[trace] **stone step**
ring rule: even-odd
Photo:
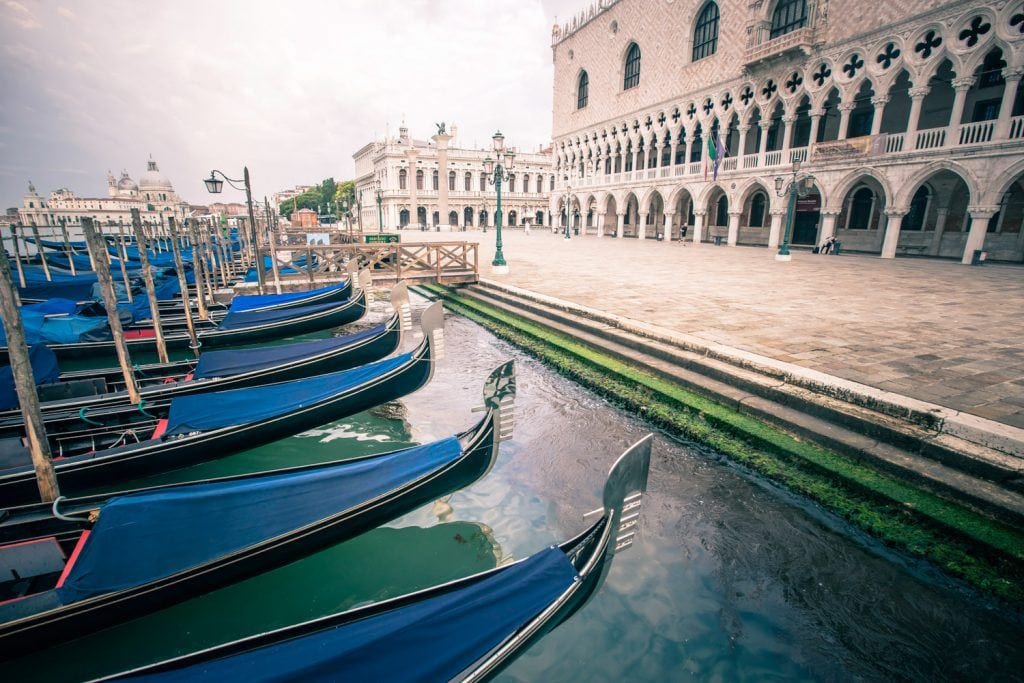
[[[476,285],[458,290],[461,294],[570,336],[619,360],[643,366],[657,375],[739,411],[769,422],[797,436],[875,465],[975,509],[1015,525],[1024,524],[1024,496],[1019,489],[1020,471],[997,466],[987,461],[978,462],[959,453],[947,463],[879,437],[900,432],[895,425],[885,423],[889,416],[877,415],[882,424],[875,424],[862,408],[845,423],[830,417],[840,410],[833,405],[822,415],[802,407],[816,407],[814,397],[790,393],[794,388],[756,373],[636,336],[613,327],[491,288]],[[891,440],[914,443],[912,432]]]

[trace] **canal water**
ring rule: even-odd
[[[891,552],[825,512],[723,462],[702,448],[658,436],[637,544],[617,556],[602,588],[582,610],[531,648],[499,676],[501,681],[832,680],[1009,679],[1024,672],[1021,621],[965,588]],[[487,371],[510,357],[516,360],[518,387],[515,436],[503,445],[494,470],[474,484],[372,532],[279,569],[92,636],[59,645],[4,666],[0,678],[6,681],[70,681],[95,677],[429,586],[522,557],[584,529],[583,513],[598,507],[605,472],[622,450],[647,432],[648,427],[461,318],[447,317],[447,354],[428,387],[402,400],[400,409],[364,413],[304,434],[203,465],[134,483],[164,483],[379,452],[445,437],[473,424]]]

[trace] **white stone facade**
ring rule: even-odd
[[[458,148],[457,143],[457,128],[452,126],[447,133],[434,135],[430,141],[413,139],[403,125],[398,136],[367,144],[354,154],[357,208],[363,231],[371,232],[378,227],[378,208],[376,204],[375,181],[379,181],[382,193],[381,218],[384,229],[422,228],[456,231],[495,225],[496,209],[496,191],[483,174],[483,160],[494,155],[493,151]],[[504,227],[549,225],[549,197],[554,181],[550,149],[531,153],[520,150],[515,159],[513,180],[505,182],[502,187],[502,214]]]
[[[718,0],[602,0],[553,32],[554,88],[553,119],[556,189],[551,198],[551,212],[560,213],[567,197],[585,231],[600,234],[775,246],[783,239],[788,198],[776,192],[777,177],[786,190],[795,161],[809,194],[797,203],[790,241],[810,247],[836,237],[844,249],[878,254],[938,256],[970,262],[975,250],[985,250],[990,259],[1024,261],[1024,99],[1019,88],[1024,62],[1024,3],[926,0]],[[716,134],[724,149],[716,181],[707,144]],[[632,44],[638,46],[639,76],[630,77]],[[715,27],[715,44],[708,43],[710,23]]]
[[[82,217],[91,217],[101,231],[116,233],[122,224],[129,230],[132,209],[139,209],[142,222],[164,225],[167,217],[175,217],[179,222],[189,215],[189,204],[176,193],[170,181],[161,174],[155,161],[150,158],[146,172],[136,184],[125,171],[118,180],[108,172],[108,196],[95,198],[77,196],[73,191],[63,188],[51,192],[47,198],[42,197],[31,182],[18,210],[20,223],[28,230],[34,225],[43,239],[62,239],[61,225],[66,226],[70,239],[82,240],[81,221]]]

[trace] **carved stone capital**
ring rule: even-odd
[[[876,108],[882,107],[889,102],[889,97],[885,96],[879,96],[871,98],[872,105]]]
[[[931,89],[929,86],[920,86],[908,89],[908,95],[913,99],[922,99],[930,93]]]
[[[953,79],[952,84],[955,91],[967,91],[974,85],[976,78],[972,76]]]

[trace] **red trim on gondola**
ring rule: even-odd
[[[60,588],[64,583],[74,565],[91,533],[91,530],[85,530],[80,537],[55,587]]]
[[[151,328],[144,329],[125,331],[124,336],[125,339],[144,339],[155,338],[155,329]]]
[[[164,435],[167,430],[168,426],[168,418],[158,420],[157,426],[154,432],[151,437],[151,440],[156,440],[160,438]]]

